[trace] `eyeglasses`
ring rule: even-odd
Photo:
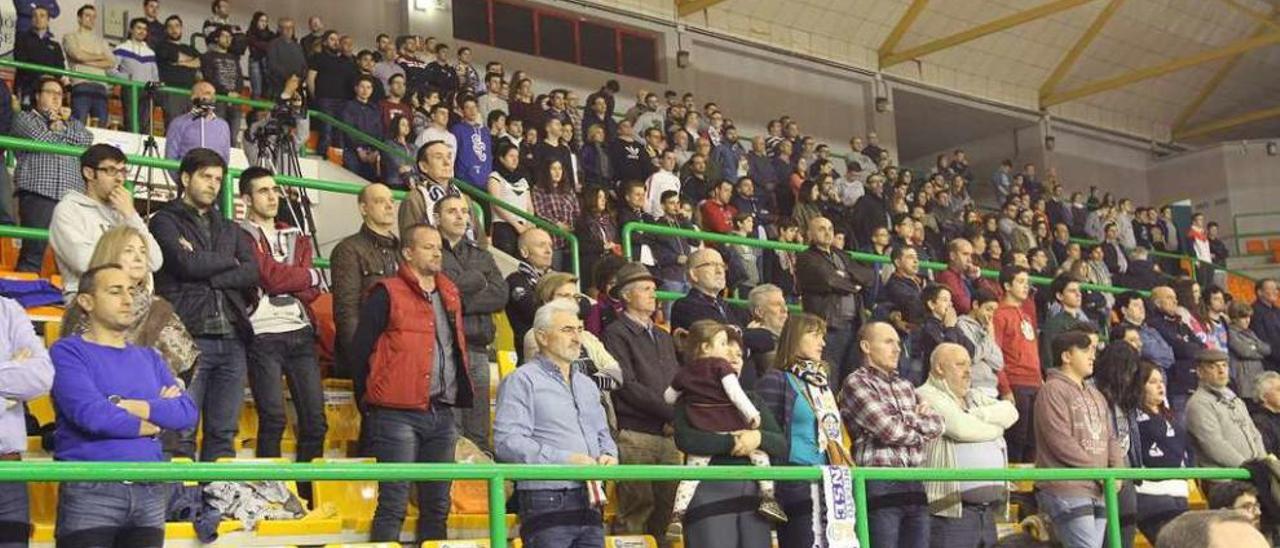
[[[94,168],[98,173],[102,173],[108,176],[114,176],[122,178],[126,177],[128,174],[128,169],[124,167],[115,168],[105,167]]]

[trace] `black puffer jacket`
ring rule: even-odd
[[[155,214],[150,223],[150,230],[160,246],[165,264],[155,275],[155,292],[170,302],[188,330],[198,337],[204,320],[216,314],[218,293],[225,301],[225,308],[237,336],[245,342],[252,340],[253,332],[249,319],[250,307],[260,278],[253,246],[247,234],[234,223],[225,219],[218,209],[208,211],[209,233],[201,230],[195,209],[175,199]]]
[[[492,255],[469,240],[465,238],[456,245],[450,245],[446,240],[443,261],[444,274],[457,286],[462,298],[464,331],[468,348],[480,352],[493,341],[495,330],[492,318],[493,313],[503,311],[507,303],[509,288]]]

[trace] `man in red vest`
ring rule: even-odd
[[[361,437],[365,453],[383,462],[452,462],[456,437],[452,407],[471,408],[474,392],[467,372],[461,301],[457,287],[443,272],[443,241],[438,230],[424,223],[408,227],[402,235],[402,261],[396,275],[379,281],[371,289],[361,309],[359,325],[353,343],[354,384],[357,403],[364,414]],[[446,520],[450,507],[450,481],[420,482],[416,487],[419,516],[415,543],[447,538]],[[403,524],[410,490],[408,482],[381,482],[378,501],[371,528],[371,541],[398,541]]]

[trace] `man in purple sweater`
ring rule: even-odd
[[[39,338],[35,334],[31,321],[17,302],[7,298],[0,298],[0,361],[0,404],[0,461],[18,461],[27,444],[27,435],[23,403],[48,392],[54,373],[48,354]],[[26,546],[30,531],[29,508],[27,485],[22,482],[0,483],[0,546]]]
[[[163,459],[158,433],[163,429],[178,430],[194,428],[198,420],[196,407],[172,375],[167,365],[155,350],[127,343],[126,334],[132,319],[128,277],[119,265],[112,264],[89,269],[82,277],[75,303],[90,321],[85,334],[64,338],[54,345],[50,353],[55,373],[52,391],[56,411],[55,460],[66,461],[158,462]],[[62,482],[59,487],[58,517],[55,534],[58,545],[93,546],[163,546],[165,513],[169,490],[165,484],[148,482]]]

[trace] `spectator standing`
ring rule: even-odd
[[[60,14],[60,9],[58,0],[24,0],[14,2],[14,6],[17,14],[15,21],[15,33],[20,34],[28,30],[34,26],[35,11],[42,8],[48,15],[50,19],[57,18]]]
[[[822,358],[834,369],[827,374],[834,380],[841,380],[848,376],[857,365],[856,334],[859,328],[864,304],[863,290],[873,282],[870,269],[860,263],[856,263],[843,251],[834,247],[834,229],[830,220],[819,216],[810,221],[807,228],[809,247],[796,256],[796,286],[804,310],[821,318],[827,323],[827,343]]]
[[[676,168],[676,157],[674,151],[668,150],[661,153],[659,165],[659,169],[650,175],[646,183],[646,202],[648,203],[647,212],[655,217],[663,216],[662,203],[662,197],[665,192],[674,190],[679,194],[683,185],[675,172]]]
[[[402,231],[413,224],[420,223],[433,225],[437,223],[435,205],[447,196],[463,196],[454,183],[453,152],[443,141],[432,141],[424,144],[417,149],[416,169],[409,175],[410,183],[410,191],[400,206],[398,218],[399,225]],[[470,238],[475,239],[477,235],[483,236],[479,229],[483,226],[474,212],[468,229]]]
[[[1037,468],[1112,468],[1124,466],[1125,458],[1108,417],[1107,401],[1097,388],[1083,381],[1093,373],[1096,348],[1091,336],[1079,331],[1069,331],[1055,338],[1052,347],[1055,367],[1048,371],[1046,383],[1036,399],[1034,423]],[[1067,548],[1083,548],[1101,546],[1104,538],[1106,523],[1103,499],[1099,483],[1094,481],[1038,481],[1037,502],[1052,522],[1056,536]]]
[[[1094,385],[1103,396],[1108,406],[1108,418],[1116,445],[1125,456],[1124,465],[1131,468],[1142,468],[1143,462],[1144,442],[1139,435],[1140,429],[1137,416],[1144,394],[1143,383],[1145,379],[1141,374],[1140,354],[1131,344],[1109,344],[1096,361],[1093,379]],[[1123,546],[1132,546],[1137,532],[1137,494],[1133,482],[1125,482],[1119,489],[1118,496],[1121,521],[1120,539]]]
[[[129,24],[129,39],[117,46],[113,53],[119,63],[117,73],[132,81],[157,84],[161,81],[156,56],[148,41],[148,24],[145,18],[133,18]],[[152,115],[153,107],[148,94],[139,92],[137,96],[139,131],[145,135],[151,135]],[[132,103],[126,98],[123,102],[126,121],[123,125],[127,128]]]
[[[408,177],[413,171],[413,166],[403,159],[412,158],[415,151],[412,145],[412,116],[406,117],[396,113],[387,122],[387,140],[385,144],[394,152],[380,156],[381,170],[381,180],[389,186],[404,191],[408,186]]]
[[[459,178],[480,189],[487,188],[487,179],[491,172],[493,145],[489,132],[480,116],[477,101],[474,96],[466,95],[458,99],[462,120],[453,125],[451,131],[458,145],[456,171]]]
[[[124,224],[106,231],[97,241],[88,268],[92,269],[111,264],[119,264],[128,277],[130,294],[132,301],[130,308],[131,322],[126,335],[127,342],[156,350],[175,377],[188,379],[200,352],[172,306],[165,298],[155,295],[152,286],[152,272],[149,262],[150,253],[144,233]],[[82,309],[72,305],[66,311],[62,320],[63,328],[61,336],[65,338],[85,333],[89,327],[89,320]]]
[[[1165,391],[1164,374],[1160,369],[1144,361],[1139,364],[1138,382],[1142,383],[1142,394],[1141,407],[1137,413],[1138,437],[1142,446],[1139,456],[1144,468],[1183,468],[1191,465],[1185,430],[1174,423],[1173,413],[1165,402]],[[1144,481],[1137,485],[1138,528],[1147,539],[1156,536],[1166,523],[1187,510],[1189,491],[1188,482],[1180,479],[1159,481]]]
[[[1004,431],[1016,422],[1018,416],[1015,406],[1011,402],[999,400],[971,386],[971,368],[973,364],[963,345],[942,342],[930,355],[930,371],[927,382],[915,390],[918,396],[942,417],[945,427],[942,435],[927,444],[924,465],[931,468],[964,469],[1004,468],[1008,465],[1005,448]],[[999,508],[1007,501],[1008,492],[1004,482],[932,482],[925,485],[931,513],[931,547],[976,547],[995,546],[997,537],[996,524]]]
[[[497,111],[508,112],[509,106],[504,94],[502,90],[503,86],[502,75],[494,73],[485,74],[485,91],[477,100],[477,105],[480,110],[480,115],[487,119],[492,112]]]
[[[235,455],[233,443],[237,431],[247,373],[245,345],[252,340],[253,330],[245,295],[257,287],[259,276],[253,247],[240,229],[224,217],[216,205],[227,164],[210,149],[195,149],[185,155],[180,168],[179,199],[169,202],[151,218],[150,228],[164,256],[164,265],[155,276],[156,292],[175,305],[176,311],[195,340],[201,354],[197,370],[189,387],[192,399],[201,412],[203,439],[200,454],[202,462]],[[194,456],[194,431],[183,439],[182,455]]]
[[[109,46],[96,30],[97,10],[92,4],[86,4],[77,10],[78,30],[63,37],[63,48],[68,61],[68,70],[105,77],[107,72],[116,69],[118,63]],[[108,88],[102,83],[80,79],[71,79],[71,91],[72,117],[84,124],[106,126],[108,121],[107,100]]]
[[[210,37],[209,49],[201,56],[201,71],[203,80],[212,84],[216,94],[239,98],[243,74],[240,63],[240,55],[230,51],[232,44],[232,33],[226,29],[219,27]],[[243,119],[243,113],[238,104],[216,103],[215,110],[218,116],[226,121],[229,127],[232,143],[239,143],[239,132]]]
[[[1198,466],[1210,468],[1237,468],[1244,464],[1267,456],[1263,438],[1251,419],[1244,400],[1228,387],[1229,377],[1228,356],[1224,352],[1209,349],[1200,351],[1196,358],[1196,372],[1200,384],[1187,402],[1186,427]]]
[[[1249,325],[1251,329],[1261,341],[1265,342],[1274,349],[1280,349],[1280,308],[1277,301],[1280,297],[1280,284],[1274,278],[1264,278],[1255,283],[1255,290],[1256,298],[1252,306],[1253,310],[1253,315]],[[1264,366],[1269,370],[1280,371],[1280,352],[1276,352],[1264,359]]]
[[[921,292],[920,296],[925,312],[922,323],[917,331],[913,332],[909,340],[910,360],[908,370],[900,372],[901,376],[917,386],[924,384],[931,369],[931,357],[938,346],[945,343],[959,344],[969,353],[968,347],[969,341],[957,326],[958,318],[952,305],[948,289],[938,285],[929,285]],[[918,372],[913,369],[919,367]],[[915,363],[918,359],[919,365]]]
[[[438,103],[429,107],[430,120],[429,124],[418,136],[415,142],[415,146],[420,148],[430,142],[437,141],[444,143],[449,147],[451,160],[456,161],[458,146],[457,138],[448,129],[448,124],[450,113],[448,106],[443,103]]]
[[[530,184],[520,165],[519,150],[518,146],[501,141],[496,145],[497,150],[493,164],[493,172],[489,174],[487,190],[489,194],[527,213],[532,213],[533,209]],[[512,256],[516,256],[517,240],[525,233],[534,228],[532,223],[503,208],[490,208],[493,218],[492,233],[493,245]],[[530,322],[532,318],[530,310]]]
[[[738,210],[730,203],[733,196],[733,184],[728,180],[720,180],[712,186],[702,202],[700,208],[703,229],[707,231],[722,234],[728,234],[734,231],[733,218],[738,214]]]
[[[530,194],[535,215],[553,223],[563,230],[571,232],[580,213],[580,205],[566,173],[567,167],[558,159],[552,159],[539,170],[536,185]],[[559,271],[568,270],[571,261],[570,250],[562,237],[556,236],[554,240],[556,250],[553,261],[553,268]]]
[[[0,363],[0,386],[4,387],[0,394],[0,460],[16,462],[27,448],[27,430],[25,418],[25,403],[47,393],[52,385],[54,377],[54,369],[44,345],[36,335],[29,318],[20,304],[8,298],[0,298],[0,344],[0,354],[5,358]],[[0,483],[0,522],[6,525],[0,532],[0,546],[26,546],[30,535],[31,524],[27,484],[22,482]]]
[[[865,184],[866,192],[855,204],[850,215],[851,219],[850,225],[856,242],[864,246],[871,242],[871,235],[877,227],[890,227],[888,204],[885,198],[885,178],[881,175],[877,174],[870,176]]]
[[[519,257],[523,259],[514,272],[506,277],[509,293],[505,310],[512,329],[515,341],[524,341],[531,327],[539,303],[535,290],[541,278],[551,272],[552,254],[552,238],[546,231],[535,227],[524,232],[519,238]],[[523,364],[528,360],[520,351],[517,362]]]
[[[308,27],[309,33],[300,39],[300,44],[307,55],[311,55],[318,49],[317,45],[323,45],[324,42],[325,26],[321,18],[317,16],[312,16],[308,18]]]
[[[1008,159],[1004,159],[1001,163],[998,169],[992,176],[991,180],[998,199],[1002,203],[1006,201],[1013,187],[1012,183],[1013,179],[1013,162]]]
[[[584,279],[595,280],[596,263],[606,256],[621,256],[621,249],[618,240],[619,233],[614,214],[611,197],[604,187],[597,186],[588,186],[579,193],[579,214],[573,228],[579,243],[579,270]]]
[[[856,465],[896,468],[914,468],[923,466],[926,446],[945,432],[944,418],[916,394],[912,384],[897,375],[901,346],[896,330],[886,323],[872,321],[859,331],[859,345],[866,362],[847,377],[839,395],[840,411],[851,438],[853,460]],[[924,483],[917,481],[878,481],[867,483],[867,498],[870,535],[875,547],[924,546],[930,537],[930,520]]]
[[[463,329],[463,306],[459,291],[443,271],[443,241],[437,229],[419,223],[404,231],[403,260],[396,275],[377,281],[360,309],[359,325],[352,345],[353,380],[358,404],[364,412],[361,437],[368,453],[380,462],[453,462],[456,435],[452,409],[472,407],[474,399],[473,386],[468,374],[466,341]],[[446,520],[450,506],[450,481],[418,482],[416,492],[419,515],[414,543],[447,538]],[[371,542],[396,541],[403,525],[411,486],[406,482],[381,482],[370,534]],[[419,348],[420,352],[402,352],[401,348]]]
[[[947,269],[937,273],[935,277],[936,281],[950,290],[954,307],[957,314],[964,315],[969,313],[972,303],[972,287],[981,276],[981,270],[973,262],[973,246],[969,241],[962,238],[957,238],[948,243],[947,249],[948,253]]]
[[[163,36],[156,37],[151,43],[155,54],[160,81],[167,86],[194,90],[197,75],[201,67],[201,55],[196,49],[183,41],[183,20],[176,14],[165,19]],[[183,94],[171,93],[159,93],[160,105],[164,113],[166,130],[175,119],[191,110],[192,104],[191,98]]]
[[[495,330],[492,315],[501,311],[506,307],[509,288],[501,274],[492,254],[466,236],[470,215],[467,202],[462,197],[447,197],[436,203],[438,230],[443,240],[443,271],[456,287],[463,305],[463,329],[466,339],[468,376],[475,385],[474,394],[479,402],[490,402],[489,361],[489,347],[493,342]],[[468,409],[460,408],[456,413],[461,433],[487,452],[493,451],[489,439],[489,405],[476,405]]]
[[[1262,398],[1256,396],[1261,393],[1257,384],[1258,376],[1264,372],[1263,360],[1269,357],[1273,350],[1269,343],[1261,340],[1249,327],[1254,310],[1242,302],[1234,302],[1229,306],[1228,347],[1230,362],[1230,385],[1235,392],[1243,397],[1254,399],[1254,403],[1262,403]]]
[[[423,76],[425,83],[435,89],[439,90],[444,97],[451,97],[460,90],[459,74],[449,60],[450,48],[447,44],[436,44],[431,52],[434,56],[433,60],[426,65]]]
[[[359,312],[371,288],[378,280],[395,275],[399,267],[400,240],[396,228],[396,207],[391,190],[385,185],[374,183],[363,188],[357,198],[358,209],[363,222],[359,231],[345,238],[336,245],[331,255],[333,306],[336,331],[335,345],[337,377],[349,377],[354,369],[350,352],[358,324]]]
[[[270,22],[266,12],[253,12],[248,29],[245,34],[249,53],[248,65],[252,97],[267,97],[265,82],[266,69],[265,64],[267,46],[279,35],[270,29]]]
[[[1056,277],[1050,286],[1050,292],[1055,300],[1040,333],[1040,364],[1053,363],[1052,348],[1052,341],[1057,335],[1070,331],[1083,330],[1097,332],[1097,328],[1082,310],[1083,296],[1079,282],[1068,274]],[[1054,307],[1059,310],[1055,313],[1051,312]]]
[[[165,30],[165,26],[159,15],[159,0],[143,0],[143,19],[147,25],[147,42],[154,49],[156,44],[164,40]]]
[[[494,424],[495,455],[499,461],[530,464],[612,465],[618,463],[618,448],[610,433],[600,391],[590,377],[575,366],[582,351],[582,321],[578,319],[576,307],[566,302],[550,302],[538,310],[533,326],[540,357],[505,378],[499,387]],[[521,537],[525,545],[532,547],[601,545],[604,541],[602,521],[602,502],[590,492],[602,488],[601,482],[522,481],[517,484],[517,495],[520,500]],[[573,401],[573,406],[563,405],[563,401]]]
[[[308,73],[307,56],[303,46],[298,43],[295,33],[295,22],[289,18],[280,18],[277,24],[278,34],[267,43],[263,61],[264,97],[275,99],[284,90],[286,82],[292,77],[297,77],[301,82],[306,80]]]
[[[49,29],[50,19],[50,8],[37,2],[30,2],[25,4],[31,11],[28,28],[16,32],[13,50],[14,60],[22,62],[43,65],[61,69],[65,67],[66,60],[62,48]],[[34,105],[38,89],[36,85],[43,74],[33,71],[17,69],[14,78],[14,91],[23,106]],[[56,0],[52,2],[56,8]]]
[[[299,229],[277,221],[281,193],[270,170],[251,166],[242,173],[239,183],[240,194],[247,206],[246,218],[240,224],[252,243],[259,273],[258,300],[250,319],[254,335],[248,350],[248,378],[258,416],[258,434],[254,455],[260,458],[277,458],[281,456],[280,443],[286,424],[284,378],[296,413],[296,462],[307,463],[323,455],[327,426],[321,374],[315,351],[316,334],[308,306],[321,294],[323,283],[321,272],[313,266],[312,240]]]
[[[410,121],[410,131],[407,136],[408,143],[412,143],[414,136],[412,130],[413,108],[405,98],[406,89],[404,76],[400,74],[392,74],[385,86],[387,91],[386,97],[378,103],[383,124],[390,134],[394,132],[390,122],[395,117],[402,117]],[[412,152],[408,155],[412,158]]]
[[[81,178],[76,157],[34,152],[16,152],[17,162],[14,174],[20,224],[25,227],[45,228],[49,226],[57,203],[69,192],[79,188]],[[35,108],[18,112],[14,117],[12,132],[15,137],[52,143],[84,147],[92,143],[92,135],[80,120],[71,118],[69,110],[62,106],[63,86],[59,80],[49,77],[41,77],[36,84]],[[41,272],[46,241],[28,239],[23,242],[15,269],[24,272]]]
[[[354,97],[346,103],[339,115],[340,120],[369,136],[379,136],[385,132],[382,123],[381,111],[372,98],[375,79],[371,76],[362,74],[354,80]],[[377,149],[362,143],[352,142],[343,148],[343,162],[345,168],[368,180],[376,180],[378,176],[377,167],[380,155]]]
[[[325,31],[320,40],[322,50],[312,54],[304,39],[302,46],[304,50],[309,53],[307,79],[307,89],[311,91],[315,108],[335,118],[339,116],[345,103],[352,98],[355,80],[358,75],[358,70],[353,60],[344,57],[341,53],[339,35],[333,31]],[[340,133],[318,119],[314,130],[320,134],[317,149],[323,156],[329,148],[336,146],[341,148],[343,143]]]
[[[1182,321],[1174,290],[1167,286],[1158,286],[1151,291],[1151,301],[1155,309],[1147,321],[1150,326],[1157,331],[1172,350],[1174,362],[1168,373],[1168,400],[1179,425],[1185,424],[1188,399],[1195,390],[1198,383],[1195,364],[1198,354],[1206,347],[1187,324]]]
[[[64,293],[69,296],[77,291],[80,275],[88,269],[96,246],[103,233],[116,226],[129,226],[144,236],[149,260],[149,273],[159,270],[162,265],[161,249],[148,230],[146,222],[135,209],[131,192],[123,185],[127,172],[125,155],[111,144],[97,144],[89,147],[80,157],[80,174],[84,184],[84,190],[71,189],[54,208],[49,228],[49,243],[52,247],[63,281]]]
[[[852,460],[842,443],[844,429],[841,423],[839,408],[827,375],[830,366],[821,360],[827,327],[820,317],[806,313],[790,317],[781,331],[775,360],[767,372],[763,372],[756,386],[762,411],[767,410],[781,428],[786,445],[786,457],[773,460],[773,464],[801,466],[850,464]],[[779,545],[783,548],[812,547],[826,528],[824,524],[825,513],[820,510],[821,488],[817,483],[797,482],[779,482],[776,487],[778,499],[789,519],[777,527]]]
[[[55,372],[51,395],[56,398],[57,426],[54,436],[59,461],[159,462],[164,460],[157,435],[161,428],[176,430],[195,427],[198,419],[197,407],[179,385],[157,352],[128,343],[126,334],[131,324],[131,296],[128,277],[119,265],[109,265],[86,272],[75,302],[90,320],[86,333],[57,341],[50,353]],[[64,482],[59,485],[58,508],[59,520],[54,534],[59,544],[163,546],[165,511],[169,491],[161,484],[149,482],[96,483],[84,482]]]
[[[999,298],[993,293],[984,288],[978,288],[973,292],[972,306],[968,314],[960,317],[957,322],[957,326],[968,342],[968,347],[972,348],[971,385],[972,389],[988,397],[995,398],[1000,395],[998,378],[1004,367],[1004,357],[995,335],[993,321],[995,312],[999,304]]]
[[[675,415],[673,407],[665,402],[663,395],[679,367],[673,338],[654,324],[652,317],[657,308],[656,279],[641,264],[629,263],[617,272],[611,294],[625,303],[624,312],[605,329],[602,339],[608,352],[617,359],[623,373],[623,386],[612,394],[617,419],[619,456],[623,464],[680,464],[682,460],[672,437]],[[614,530],[625,533],[651,535],[655,538],[664,538],[673,506],[676,482],[627,482],[619,484],[616,492],[619,502]]]
[[[1018,411],[1019,421],[1006,431],[1010,462],[1029,462],[1035,460],[1038,435],[1033,434],[1034,412],[1038,405],[1036,401],[1043,382],[1034,314],[1029,314],[1023,305],[1030,296],[1030,284],[1028,272],[1018,267],[1007,267],[1001,271],[999,280],[1005,294],[993,317],[992,328],[997,342],[1004,358],[1004,368],[999,375],[999,389],[1003,398],[1011,394]]]
[[[690,254],[687,263],[687,275],[691,288],[688,294],[675,302],[671,310],[670,319],[672,331],[687,330],[696,321],[709,319],[743,328],[747,325],[749,319],[747,313],[741,308],[728,304],[721,296],[727,285],[726,274],[728,267],[718,251],[705,247]]]
[[[199,148],[205,148],[215,151],[225,162],[230,158],[231,134],[229,124],[217,115],[214,101],[215,87],[209,82],[202,81],[193,84],[189,103],[191,109],[189,113],[177,117],[169,124],[166,134],[165,159],[180,160],[190,151]],[[175,172],[174,179],[179,176]]]

